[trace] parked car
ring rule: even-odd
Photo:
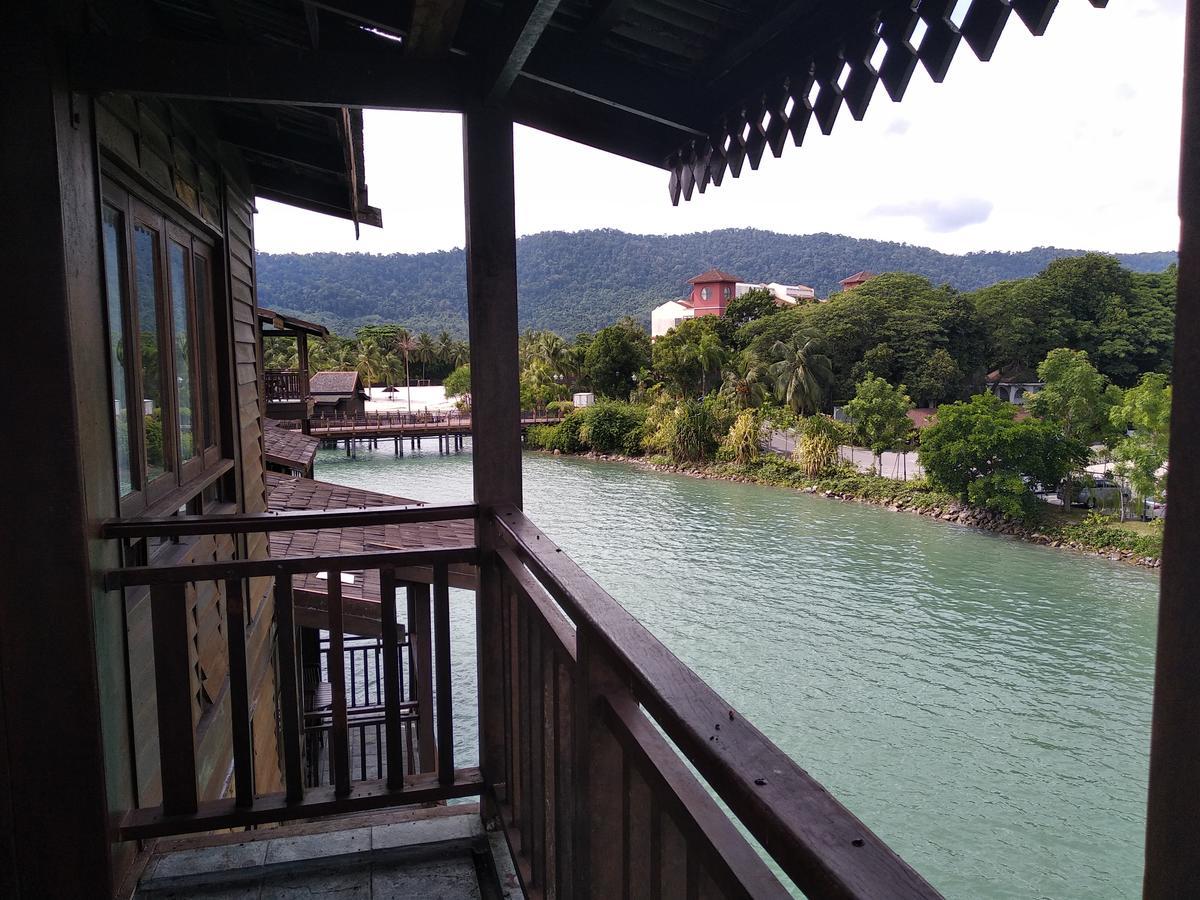
[[[1094,509],[1098,506],[1115,506],[1120,504],[1122,496],[1129,500],[1130,495],[1129,490],[1112,479],[1102,478],[1079,478],[1073,479],[1071,494],[1071,505]],[[1067,481],[1059,485],[1056,495],[1060,500],[1065,502]]]
[[[1143,513],[1143,518],[1147,520],[1165,518],[1166,512],[1166,501],[1165,496],[1161,501],[1148,498],[1144,500]]]

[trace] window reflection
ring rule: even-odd
[[[127,392],[126,354],[122,313],[124,306],[123,251],[121,212],[108,206],[103,206],[103,241],[108,347],[112,375],[113,409],[116,438],[116,454],[119,496],[125,496],[133,490],[130,439],[129,406]]]
[[[133,238],[138,341],[141,361],[143,404],[142,414],[145,444],[145,468],[148,481],[164,473],[166,465],[164,450],[162,412],[164,393],[162,365],[158,336],[158,324],[160,269],[156,232],[141,224],[134,227]]]
[[[173,330],[174,364],[176,379],[176,415],[178,430],[180,461],[187,461],[196,455],[194,424],[195,381],[193,336],[190,323],[188,297],[188,274],[187,270],[189,251],[179,244],[169,241],[168,263]]]

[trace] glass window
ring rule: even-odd
[[[709,298],[709,291],[707,287],[703,287],[701,290],[701,299],[706,300]]]
[[[732,290],[730,286],[725,286],[723,290],[723,295],[726,300],[730,299],[731,295],[731,290]]]
[[[171,240],[168,244],[168,266],[173,329],[172,334],[176,388],[175,407],[180,462],[184,462],[195,457],[197,453],[195,426],[197,418],[195,403],[196,399],[195,354],[188,299],[189,272],[188,267],[190,250]]]
[[[164,450],[163,413],[164,390],[163,365],[159,344],[159,304],[160,266],[157,232],[139,222],[133,229],[136,306],[136,325],[138,333],[138,347],[141,363],[142,413],[145,447],[145,469],[148,481],[162,474],[167,470],[167,457]]]
[[[124,231],[121,212],[104,204],[102,221],[108,348],[112,380],[113,411],[116,437],[116,455],[119,495],[123,497],[133,491],[129,411],[126,364],[126,351],[123,312],[125,307],[123,265]]]

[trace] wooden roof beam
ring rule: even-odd
[[[473,68],[466,59],[418,59],[391,52],[351,54],[256,45],[251,49],[238,45],[156,40],[138,41],[91,35],[70,40],[68,54],[72,88],[85,92],[112,92],[218,101],[339,107],[344,106],[410,110],[462,111],[476,84]]]
[[[520,0],[520,2],[505,4],[503,17],[500,24],[500,36],[485,68],[483,93],[486,103],[498,103],[505,97],[552,18],[559,4],[559,0]]]
[[[585,43],[598,44],[603,38],[621,18],[633,0],[599,0],[580,29],[580,37]]]
[[[537,81],[565,92],[592,100],[677,129],[698,135],[705,134],[713,124],[696,94],[696,85],[626,59],[616,60],[613,55],[572,40],[548,35],[528,58],[520,75],[521,79]]]
[[[406,43],[407,52],[414,57],[432,57],[443,56],[449,53],[465,7],[465,0],[414,0],[411,19],[407,33],[408,39]]]

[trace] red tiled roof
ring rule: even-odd
[[[851,275],[846,278],[842,279],[839,283],[844,285],[848,283],[861,283],[875,277],[874,273],[864,270]]]
[[[348,395],[362,389],[361,379],[357,371],[322,371],[314,374],[310,377],[309,388],[311,394],[341,394]]]
[[[716,282],[738,282],[739,278],[736,276],[715,268],[711,268],[705,272],[688,280],[689,284]]]
[[[936,409],[930,408],[916,408],[908,410],[907,414],[915,428],[919,430],[931,425],[936,414]]]

